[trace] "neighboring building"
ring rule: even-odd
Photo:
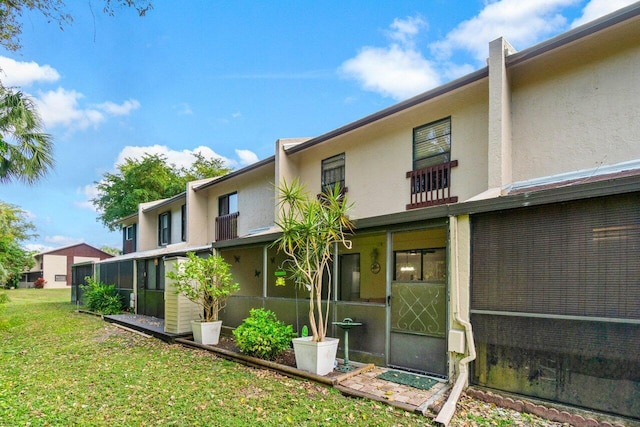
[[[44,278],[46,282],[45,288],[63,288],[71,285],[72,281],[72,265],[74,264],[104,260],[114,256],[102,251],[85,243],[81,243],[50,250],[39,253],[34,256],[35,264],[33,268],[28,272],[24,272],[19,286],[24,287],[33,287],[33,282],[40,277]]]
[[[364,323],[350,335],[351,358],[473,384],[640,419],[640,400],[640,238],[640,3],[635,4],[518,53],[503,38],[491,42],[488,67],[315,138],[276,141],[274,156],[223,177],[188,184],[186,192],[174,198],[142,205],[137,215],[123,219],[125,245],[132,235],[135,251],[99,265],[124,264],[139,314],[159,313],[164,286],[164,259],[189,251],[218,251],[230,264],[240,288],[221,315],[226,327],[237,327],[253,307],[267,307],[297,330],[307,322],[307,295],[292,284],[276,288],[274,273],[285,260],[271,245],[279,233],[275,225],[278,185],[298,178],[312,194],[338,183],[354,206],[351,215],[357,226],[352,249],[338,248],[331,285],[332,321],[350,317]],[[473,349],[477,356],[467,379],[459,362]],[[336,327],[329,335],[342,336]]]

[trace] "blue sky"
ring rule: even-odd
[[[139,157],[145,152],[162,153],[179,166],[186,164],[194,151],[222,158],[235,169],[272,155],[277,138],[317,136],[484,66],[489,41],[503,35],[518,51],[634,2],[618,0],[483,0],[324,1],[154,1],[155,8],[141,19],[130,9],[118,10],[114,17],[103,14],[101,0],[68,1],[75,22],[62,31],[35,13],[25,13],[21,52],[0,51],[0,78],[6,86],[19,86],[36,101],[47,130],[55,139],[56,169],[35,187],[15,183],[0,185],[0,199],[25,209],[40,235],[26,244],[29,249],[43,250],[80,242],[121,248],[121,236],[102,227],[89,200],[95,195],[95,182],[125,158]]]

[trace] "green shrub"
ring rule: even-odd
[[[118,293],[114,285],[106,284],[102,283],[91,278],[85,278],[87,284],[81,286],[83,293],[82,298],[86,307],[90,311],[105,314],[117,314],[123,311],[124,307],[124,303],[122,297]]]
[[[290,347],[291,340],[295,335],[291,325],[286,325],[282,322],[277,320],[275,313],[269,310],[259,308],[250,310],[250,316],[244,320],[242,324],[233,331],[237,345],[241,352],[256,357],[268,360],[275,360],[281,352]]]

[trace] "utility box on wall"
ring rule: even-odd
[[[465,332],[461,330],[451,329],[448,335],[448,351],[457,353],[464,354],[466,350],[465,336]]]

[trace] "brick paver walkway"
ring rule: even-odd
[[[382,402],[414,412],[418,412],[427,415],[436,415],[443,403],[449,390],[449,385],[445,382],[439,382],[428,390],[423,390],[404,385],[394,383],[377,378],[381,373],[388,371],[388,368],[378,367],[374,367],[371,369],[362,371],[358,374],[340,381],[336,387],[343,393],[364,397]]]

